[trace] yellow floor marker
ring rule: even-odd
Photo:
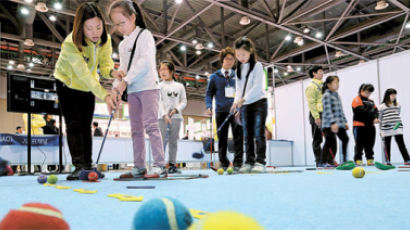
[[[325,175],[329,175],[334,174],[330,172],[326,172],[318,171],[315,173]]]
[[[56,186],[56,184],[52,184],[47,183],[43,184],[43,186],[48,187],[52,187]]]
[[[115,194],[109,194],[108,197],[119,199],[121,201],[138,202],[139,202],[143,201],[144,197],[145,196],[135,196],[123,194],[119,194],[117,193]]]
[[[57,189],[66,190],[68,189],[72,189],[71,188],[70,186],[66,186],[58,185],[54,187]]]
[[[207,215],[211,213],[203,211],[192,209],[190,209],[190,212],[193,217],[197,219],[199,219],[203,218]]]
[[[93,190],[79,189],[74,189],[73,191],[83,194],[94,194],[98,191],[97,190]]]

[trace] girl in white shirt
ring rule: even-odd
[[[175,71],[175,67],[174,64],[168,61],[162,61],[160,65],[159,72],[162,81],[160,84],[160,98],[159,121],[160,128],[164,144],[164,152],[168,142],[169,160],[168,174],[180,173],[176,166],[176,160],[180,127],[183,120],[182,111],[186,107],[187,101],[185,89],[181,83],[175,81],[174,75]]]
[[[111,4],[109,12],[109,16],[114,26],[124,37],[119,46],[120,62],[120,70],[125,74],[121,82],[114,82],[117,99],[118,100],[127,87],[130,122],[133,142],[134,162],[134,167],[131,172],[123,174],[119,178],[126,178],[150,176],[155,177],[166,177],[167,173],[165,168],[163,144],[158,122],[159,96],[160,98],[158,74],[156,68],[156,49],[154,39],[150,31],[146,27],[142,13],[138,5],[130,0],[118,0]],[[146,155],[144,131],[148,134],[153,156],[154,162],[151,174],[147,176],[146,163],[145,159]],[[131,55],[135,43],[135,51],[133,57]],[[132,61],[128,67],[131,57]]]
[[[265,170],[266,148],[265,125],[267,114],[267,97],[265,91],[265,76],[262,64],[256,60],[255,48],[253,42],[245,36],[238,39],[235,43],[235,55],[239,63],[238,63],[236,72],[237,76],[236,85],[236,90],[234,103],[231,109],[231,114],[239,109],[241,121],[243,128],[243,135],[245,144],[246,160],[245,164],[241,167],[240,172],[243,173],[263,173]],[[256,143],[256,152],[255,149],[255,141]]]

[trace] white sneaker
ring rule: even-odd
[[[266,170],[265,165],[259,163],[255,163],[255,164],[251,170],[251,173],[264,173]]]
[[[252,165],[248,164],[244,164],[239,170],[239,173],[250,173],[252,169]]]
[[[151,171],[150,174],[155,175],[155,174],[162,178],[163,177],[167,177],[167,171],[165,167],[157,166],[153,166]]]

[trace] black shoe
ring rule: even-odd
[[[182,172],[174,165],[170,165],[168,169],[168,173],[171,174],[179,174]]]
[[[79,175],[80,173],[83,169],[80,167],[76,167],[74,171],[69,175],[68,175],[66,179],[69,180],[79,180]]]

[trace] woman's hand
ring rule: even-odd
[[[111,71],[111,75],[114,79],[115,78],[119,80],[123,80],[122,79],[125,75],[123,71],[113,70]]]
[[[105,98],[104,100],[107,106],[107,108],[109,112],[110,115],[112,112],[112,110],[115,110],[117,106],[116,105],[115,101],[113,100],[112,95],[108,94]]]
[[[235,113],[238,107],[236,102],[234,103],[233,103],[232,107],[231,105],[230,113],[233,113],[231,114]]]
[[[113,88],[115,89],[112,89],[111,94],[112,99],[114,100],[115,104],[117,104],[117,108],[119,106],[121,102],[121,98],[122,94],[117,88]]]
[[[178,112],[176,109],[174,109],[169,113],[169,117],[171,117]]]

